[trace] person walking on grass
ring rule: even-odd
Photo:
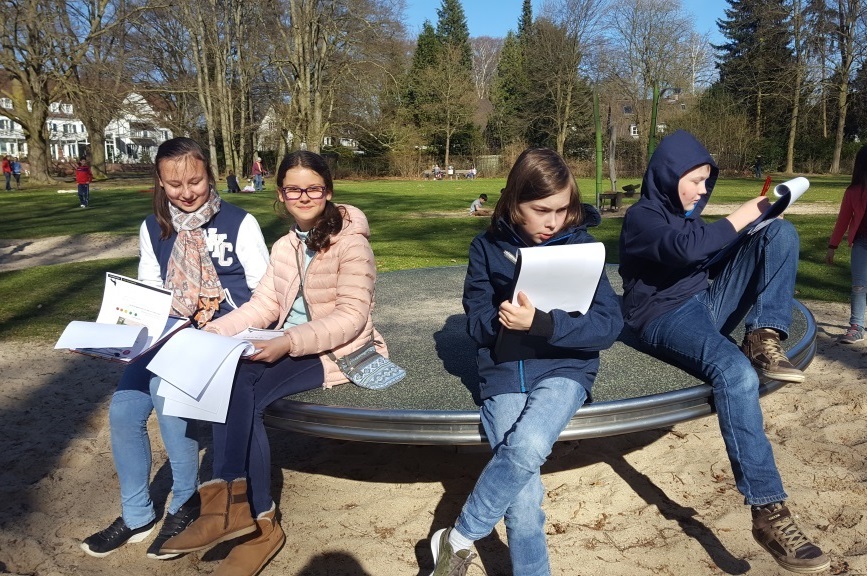
[[[81,158],[75,170],[75,174],[77,185],[77,190],[81,208],[87,208],[89,204],[89,197],[90,185],[93,179],[92,171],[85,158]]]
[[[1,163],[0,161],[0,167],[2,167],[2,171],[5,179],[5,191],[11,191],[11,183],[12,171],[10,158],[8,155],[4,155]]]
[[[254,188],[255,192],[259,192],[263,191],[264,183],[264,169],[262,163],[261,157],[257,156],[254,161],[252,168],[251,173],[253,177],[254,184]]]
[[[837,219],[829,241],[826,259],[827,265],[833,265],[836,249],[846,234],[851,251],[850,267],[851,273],[851,284],[849,328],[838,340],[843,343],[854,343],[864,341],[865,313],[867,306],[867,253],[867,219],[864,214],[867,209],[867,146],[862,146],[856,155],[851,183],[844,193]]]
[[[600,278],[587,278],[587,282],[599,283],[587,314],[559,310],[539,311],[522,291],[517,296],[517,305],[511,304],[515,264],[512,258],[521,247],[548,246],[593,242],[587,228],[598,225],[602,219],[594,207],[581,203],[578,187],[563,158],[551,149],[536,148],[523,151],[508,175],[506,185],[492,215],[490,228],[472,240],[463,297],[469,333],[478,346],[477,358],[482,404],[480,411],[482,424],[494,454],[478,479],[454,525],[435,531],[430,543],[434,564],[433,576],[463,576],[475,556],[473,542],[489,535],[501,518],[505,520],[513,572],[517,576],[545,576],[551,574],[545,532],[545,515],[541,507],[545,492],[539,471],[563,429],[587,398],[599,367],[599,353],[613,344],[623,325],[618,301],[603,271]],[[502,360],[494,349],[499,333],[503,330],[517,331],[522,344],[534,352],[522,360]]]
[[[620,236],[620,274],[623,279],[623,313],[626,324],[637,333],[644,348],[653,355],[702,378],[712,386],[713,402],[737,487],[751,509],[753,538],[785,569],[800,573],[822,572],[830,565],[829,557],[800,530],[786,503],[786,495],[764,427],[759,397],[759,376],[783,382],[802,383],[806,376],[789,362],[781,345],[791,323],[799,249],[799,234],[788,220],[776,219],[756,234],[739,237],[739,232],[755,221],[770,204],[766,197],[752,198],[728,216],[708,224],[700,217],[716,184],[719,171],[709,152],[690,133],[680,130],[664,138],[651,157],[641,186],[642,196],[626,213]],[[740,349],[728,334],[744,320],[746,332]],[[738,241],[717,266],[706,266],[719,251]]]
[[[16,190],[20,190],[21,166],[19,157],[13,158],[11,163],[12,175],[15,181],[16,185]]]
[[[268,253],[259,225],[253,216],[221,199],[216,192],[214,175],[201,147],[192,139],[179,137],[159,145],[155,160],[153,211],[141,225],[138,279],[146,284],[169,289],[173,295],[172,314],[191,318],[196,325],[201,326],[248,301],[267,267]],[[151,559],[167,559],[178,555],[159,552],[164,542],[181,531],[199,515],[200,503],[197,491],[199,456],[197,422],[163,414],[163,398],[155,394],[160,379],[145,368],[157,351],[157,347],[126,367],[108,406],[112,454],[120,487],[121,515],[108,527],[86,538],[79,546],[90,556],[105,557],[125,544],[144,541],[153,529],[157,519],[150,494],[151,448],[147,422],[152,411],[156,411],[160,432],[172,472],[172,495],[162,527],[146,553]]]

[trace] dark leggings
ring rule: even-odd
[[[213,478],[227,481],[247,477],[250,501],[254,517],[269,510],[272,503],[270,484],[271,454],[262,412],[274,401],[285,396],[320,387],[324,380],[324,369],[318,356],[307,356],[298,358],[286,357],[272,364],[261,362],[243,361],[239,364],[228,409],[226,424],[213,424],[214,466]]]

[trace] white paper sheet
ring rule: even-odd
[[[519,274],[515,287],[512,303],[517,305],[517,292],[524,292],[534,307],[545,312],[555,309],[571,312],[576,311],[585,314],[590,307],[605,263],[605,248],[601,242],[592,243],[524,248],[519,249],[518,264]]]
[[[228,358],[237,347],[238,353],[235,361],[245,351],[253,348],[250,343],[233,338],[190,328],[181,331],[164,345],[147,366],[150,371],[171,383],[192,398],[198,398],[215,377],[222,363],[220,359]],[[229,378],[228,389],[231,389],[234,372],[234,365],[233,372]]]
[[[184,392],[181,388],[162,378],[157,389],[157,394],[165,399],[163,410],[165,414],[174,416],[221,423],[225,422],[237,365],[240,355],[244,348],[239,346],[229,352],[229,354],[217,368],[213,376],[197,397],[192,397]]]
[[[773,219],[779,217],[791,205],[797,201],[810,186],[808,179],[804,177],[797,177],[793,179],[775,186],[774,193],[778,199],[764,212],[755,225],[750,229],[749,234],[754,234],[770,224]]]
[[[108,272],[106,276],[106,280],[102,304],[96,322],[103,324],[117,324],[147,327],[148,337],[147,347],[151,345],[163,331],[166,325],[172,303],[172,292],[162,288],[150,286],[136,280],[117,274]]]

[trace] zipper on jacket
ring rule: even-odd
[[[299,272],[299,287],[295,297],[292,300],[293,303],[300,295],[304,308],[308,323],[312,319],[309,307],[304,292],[304,290],[306,275],[315,258],[318,254],[318,252],[314,253],[309,264],[305,268],[303,262],[305,257],[306,245],[302,245],[302,249],[300,252],[296,251],[296,259]]]

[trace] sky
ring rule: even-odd
[[[461,0],[466,17],[471,37],[483,36],[504,37],[510,29],[516,30],[523,0]],[[712,42],[719,43],[722,39],[715,21],[724,17],[724,10],[729,6],[726,0],[681,0],[685,11],[693,16],[697,33],[710,33]],[[406,0],[406,22],[410,38],[416,38],[425,19],[429,20],[436,27],[437,10],[442,4],[437,0]],[[534,15],[540,12],[544,0],[532,0]]]

